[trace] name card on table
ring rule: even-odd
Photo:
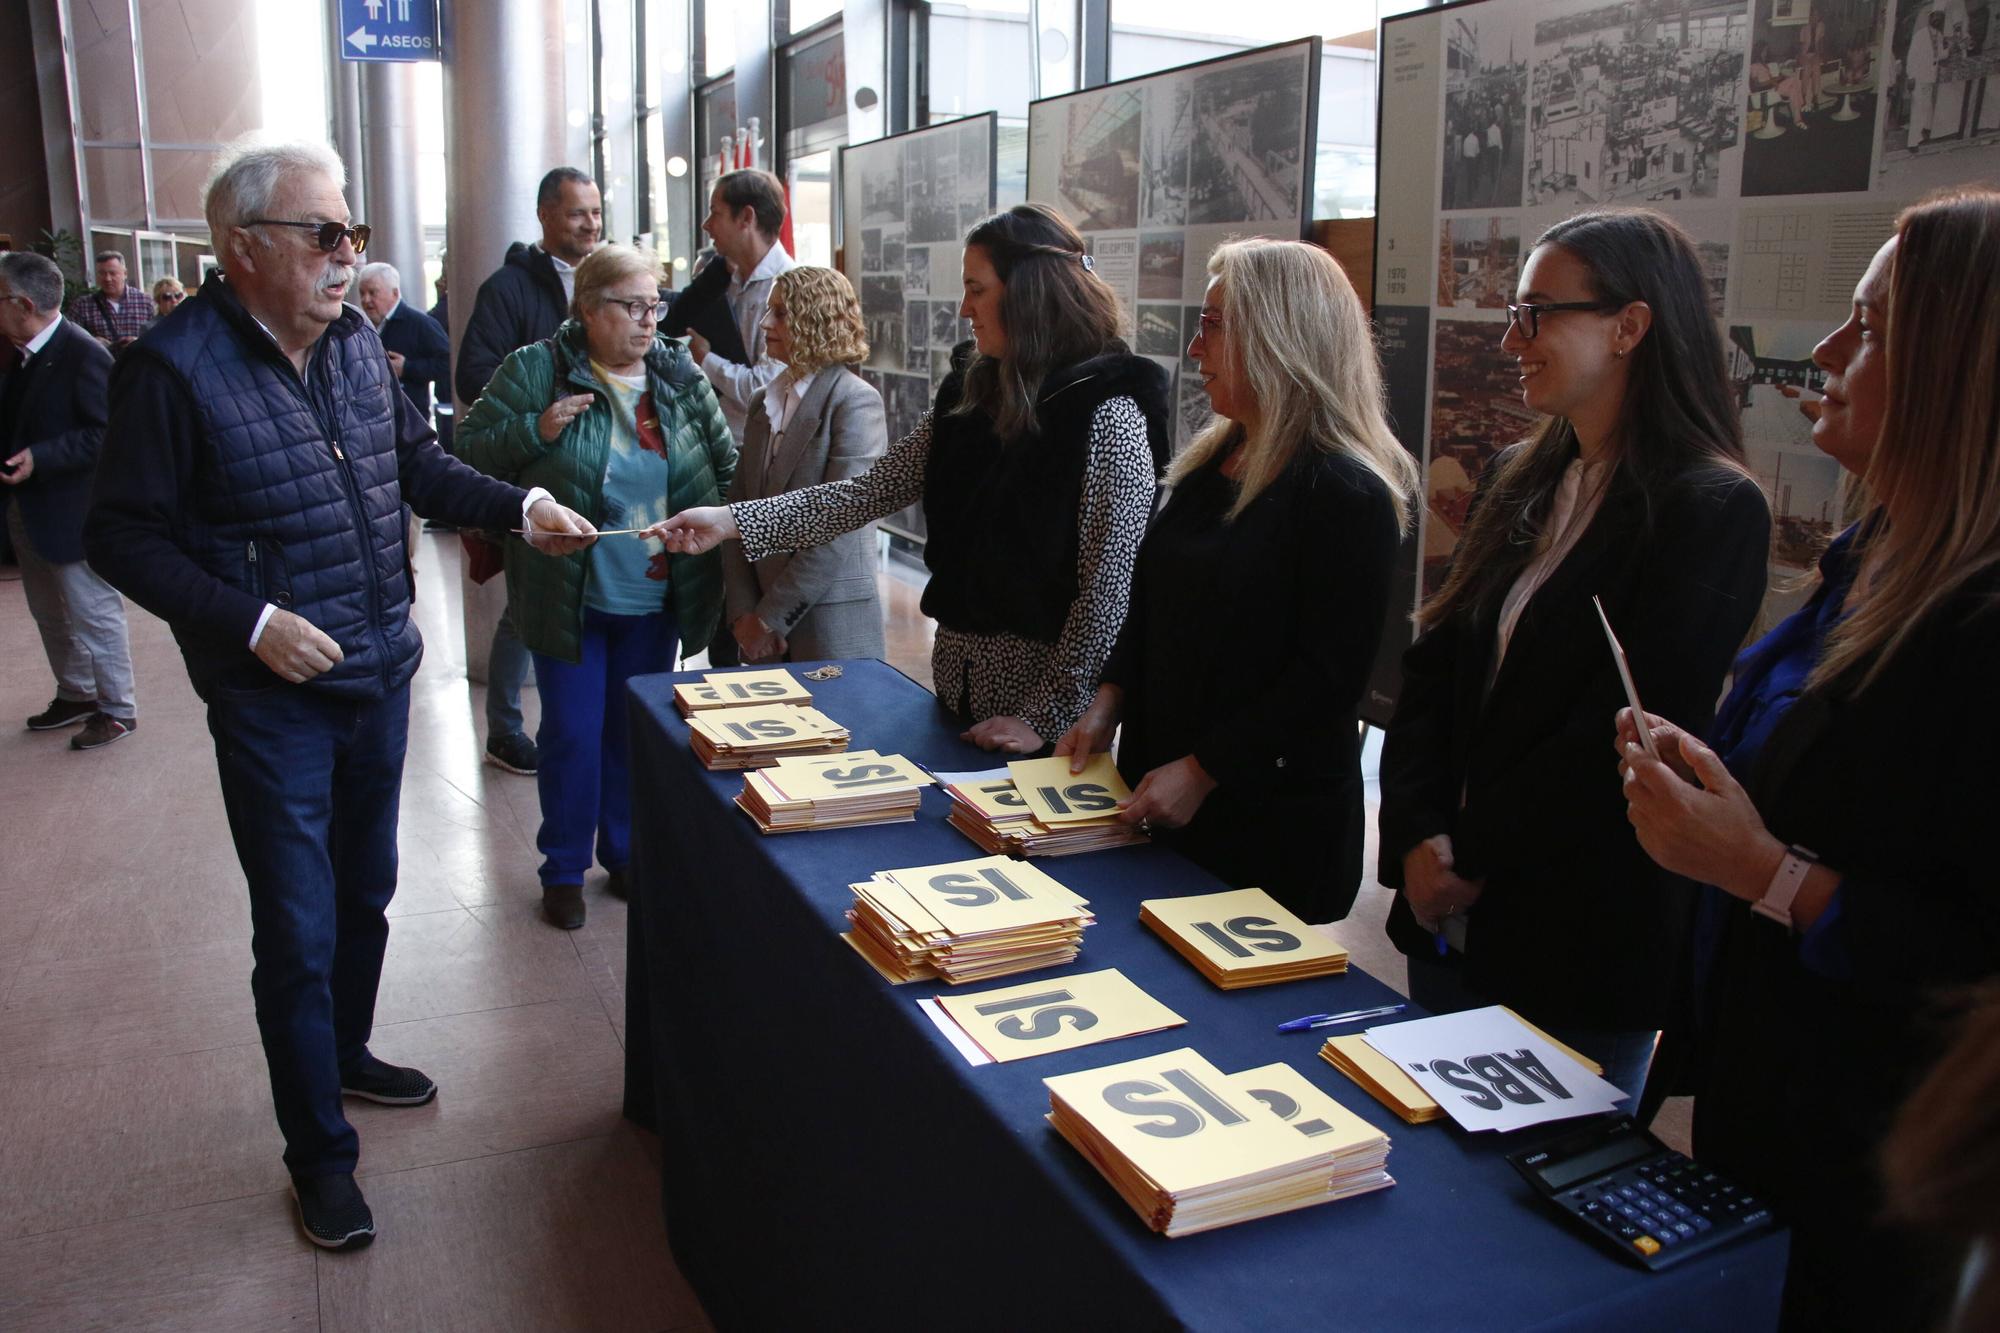
[[[1614,1109],[1626,1096],[1617,1087],[1586,1069],[1559,1046],[1500,1005],[1371,1028],[1364,1034],[1369,1045],[1394,1061],[1464,1129],[1505,1131]]]
[[[680,684],[675,686],[676,703],[685,716],[702,710],[774,703],[811,703],[813,695],[785,669],[760,669],[706,674],[702,684]]]
[[[1085,901],[1034,865],[999,855],[884,872],[921,910],[952,936],[997,931],[1076,918]]]
[[[1048,824],[1101,819],[1117,814],[1118,802],[1132,794],[1108,753],[1095,754],[1082,773],[1072,774],[1068,756],[1010,762],[1008,767],[1020,796],[1026,801],[1032,815]]]
[[[1260,889],[1250,888],[1210,894],[1142,901],[1139,919],[1218,986],[1227,989],[1342,973],[1348,964],[1347,950],[1291,913]]]
[[[832,798],[906,789],[933,783],[930,775],[904,756],[865,751],[830,755],[781,759],[776,766],[763,772],[762,777],[786,799],[796,801],[823,801]]]
[[[1153,998],[1114,968],[963,996],[938,996],[938,1003],[982,1051],[1001,1063],[1180,1026],[1186,1020]]]

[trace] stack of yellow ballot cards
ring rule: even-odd
[[[759,669],[706,673],[701,684],[685,683],[676,685],[674,689],[676,707],[683,717],[692,717],[696,712],[721,708],[733,708],[782,703],[801,705],[812,703],[813,697],[809,690],[786,669]]]
[[[1083,931],[1094,921],[1086,901],[1034,866],[997,856],[878,873],[867,882],[851,886],[857,901],[846,915],[854,927],[842,937],[892,983],[941,978],[954,985],[1065,964],[1078,957]]]
[[[1408,1123],[1421,1124],[1443,1118],[1447,1112],[1398,1063],[1369,1045],[1363,1032],[1329,1037],[1320,1050],[1321,1057]],[[1603,1074],[1602,1066],[1557,1040],[1510,1009],[1506,1011],[1536,1035],[1543,1038],[1598,1076]]]
[[[1394,1184],[1386,1169],[1390,1140],[1283,1064],[1229,1076],[1188,1047],[1111,1066],[1044,1079],[1051,1096],[1050,1124],[1090,1161],[1152,1230],[1176,1237],[1329,1202]]]
[[[1148,842],[1150,838],[1136,826],[1110,816],[1048,824],[1033,815],[1009,771],[1002,769],[984,773],[963,775],[943,788],[953,804],[947,821],[987,852],[1021,857],[1059,856]],[[1067,760],[1063,760],[1063,775],[1067,777]]]
[[[936,1003],[978,1049],[995,1062],[1006,1062],[1152,1032],[1184,1024],[1186,1020],[1142,990],[1115,968],[967,995],[938,997]]]
[[[766,834],[912,821],[921,803],[922,788],[934,782],[931,776],[905,757],[862,750],[827,756],[779,758],[773,766],[744,774],[744,788],[735,801]]]
[[[1313,929],[1260,889],[1251,888],[1211,894],[1143,901],[1139,918],[1216,986],[1230,990],[1345,973],[1349,953],[1320,930]]]
[[[692,750],[707,769],[721,771],[767,767],[788,756],[821,755],[845,751],[851,736],[847,729],[811,706],[779,704],[702,711],[689,719]]]

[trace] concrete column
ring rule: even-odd
[[[544,172],[567,161],[563,7],[538,0],[484,0],[442,7],[447,170],[447,271],[453,348],[460,346],[479,286],[500,265],[511,242],[539,238],[534,193]],[[471,680],[484,682],[493,626],[505,604],[504,579],[496,578],[483,585],[465,584],[466,659]]]
[[[368,219],[359,65],[341,58],[340,6],[335,2],[325,5],[327,68],[327,104],[329,119],[329,141],[347,169],[348,180],[346,196],[353,218]]]
[[[361,175],[369,211],[355,214],[371,224],[373,232],[365,260],[390,262],[401,272],[406,297],[420,308],[426,305],[423,275],[424,248],[417,183],[419,144],[417,122],[417,72],[414,64],[383,62],[364,65],[359,75],[363,148]]]

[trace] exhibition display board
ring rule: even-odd
[[[1402,998],[1364,972],[1224,992],[1139,920],[1141,902],[1216,892],[1222,884],[1162,846],[1137,846],[1041,863],[1095,913],[1077,960],[1063,967],[955,990],[934,980],[894,986],[842,940],[859,885],[880,872],[966,861],[978,850],[946,821],[949,797],[927,787],[916,823],[766,838],[731,802],[741,777],[703,770],[672,692],[701,673],[639,677],[630,692],[634,782],[645,807],[635,818],[625,1021],[627,1115],[659,1130],[663,1203],[676,1258],[718,1328],[839,1327],[881,1323],[885,1311],[921,1311],[963,1328],[1202,1328],[1762,1329],[1774,1326],[1787,1240],[1772,1234],[1654,1275],[1614,1258],[1562,1223],[1504,1160],[1513,1137],[1406,1124],[1319,1058],[1320,1033],[1276,1034],[1277,1023],[1309,1012],[1387,1004]],[[1391,1140],[1392,1188],[1175,1240],[1155,1234],[1093,1165],[1048,1124],[1051,1079],[1190,1047],[1229,1076],[1282,1065]],[[1156,1032],[1018,1059],[973,1064],[919,1006],[934,995],[976,995],[1033,981],[1062,982],[1112,969],[1182,1022]],[[940,772],[975,771],[987,758],[922,688],[879,662],[846,662],[842,678],[814,682],[815,704],[853,730],[857,744],[909,756]]]
[[[996,116],[991,112],[841,149],[843,268],[860,300],[872,354],[860,375],[882,395],[892,442],[913,430],[950,367],[950,349],[970,335],[969,325],[960,318],[962,237],[975,223],[995,211]],[[925,534],[920,504],[884,521],[885,527],[920,541]]]
[[[2000,97],[1990,93],[2000,54],[1984,0],[1476,0],[1387,18],[1381,32],[1375,311],[1396,431],[1424,465],[1426,495],[1420,530],[1407,550],[1393,618],[1363,715],[1384,722],[1394,704],[1397,658],[1409,640],[1408,610],[1440,584],[1481,474],[1498,451],[1532,431],[1540,420],[1522,405],[1515,362],[1498,348],[1525,256],[1547,226],[1592,206],[1646,206],[1671,214],[1698,243],[1742,414],[1749,463],[1773,503],[1773,612],[1790,610],[1799,576],[1844,522],[1840,468],[1812,446],[1800,396],[1815,397],[1825,377],[1810,361],[1814,345],[1847,318],[1853,289],[1901,209],[1937,187],[2000,175]]]
[[[1261,235],[1299,240],[1309,235],[1322,41],[1316,37],[1251,51],[1033,102],[1029,106],[1028,199],[1054,208],[1085,235],[1097,273],[1117,291],[1131,325],[1127,335],[1135,352],[1157,360],[1174,379],[1175,449],[1183,447],[1211,416],[1208,398],[1184,351],[1194,335],[1211,252],[1223,241]]]

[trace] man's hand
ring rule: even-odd
[[[0,465],[0,480],[11,485],[17,485],[25,481],[33,474],[34,462],[31,448],[24,448]]]
[[[668,551],[684,554],[699,554],[712,549],[723,541],[740,535],[729,506],[691,507],[643,531],[641,537],[661,540]]]
[[[583,393],[561,397],[542,413],[538,419],[537,429],[540,439],[546,443],[554,443],[568,425],[590,407],[596,399],[593,394]]]
[[[732,623],[731,630],[745,662],[776,661],[783,657],[787,647],[786,640],[763,622],[754,612],[745,612]]]
[[[996,716],[984,720],[962,733],[960,738],[987,750],[1015,753],[1030,754],[1041,749],[1044,743],[1040,735],[1022,718],[1010,716]]]
[[[343,651],[333,639],[303,617],[282,609],[275,609],[266,623],[253,651],[268,668],[288,682],[300,683],[318,676],[343,660]]]
[[[1454,849],[1449,835],[1437,834],[1416,845],[1403,858],[1405,895],[1420,926],[1434,932],[1440,929],[1444,919],[1463,911],[1475,904],[1483,892],[1484,880],[1467,880],[1456,874]]]
[[[529,545],[546,554],[565,555],[587,548],[597,539],[595,527],[580,515],[547,497],[536,502],[529,512],[528,517],[531,532],[525,537]]]
[[[695,364],[699,366],[704,363],[711,349],[711,345],[707,339],[697,332],[690,330],[688,337],[688,350]]]
[[[385,349],[386,356],[393,373],[400,378],[403,373],[406,360],[403,354]]]

